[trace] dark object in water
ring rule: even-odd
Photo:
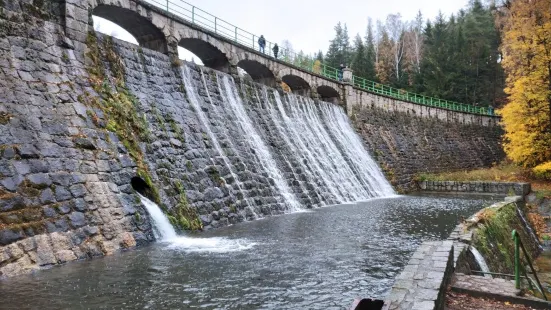
[[[350,310],[384,310],[388,309],[388,305],[385,306],[385,302],[383,300],[379,300],[375,299],[366,298],[360,300],[358,299],[354,300],[354,302]]]

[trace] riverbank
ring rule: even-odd
[[[551,304],[547,304],[541,299],[534,299],[528,290],[516,290],[511,277],[503,279],[494,279],[487,273],[514,274],[514,245],[511,238],[511,230],[516,229],[532,260],[541,253],[539,230],[533,228],[545,225],[534,225],[534,219],[542,218],[537,211],[546,210],[549,200],[530,190],[530,184],[514,183],[454,181],[422,181],[420,189],[436,192],[465,192],[493,194],[517,193],[521,195],[505,197],[503,201],[494,204],[481,210],[457,226],[448,239],[437,246],[436,252],[424,250],[429,244],[423,244],[411,258],[408,264],[397,278],[387,301],[389,309],[409,309],[413,308],[432,309],[444,309],[444,304],[450,309],[470,309],[468,303],[475,305],[478,299],[480,303],[476,309],[532,309],[547,309]],[[496,287],[510,287],[499,294],[496,290],[485,291],[484,287],[492,287],[494,281]],[[527,266],[527,260],[521,256],[522,266]],[[482,280],[485,284],[468,284]],[[422,268],[417,268],[427,262],[432,263]],[[453,292],[446,291],[448,282]],[[469,297],[457,293],[466,293]],[[518,297],[519,293],[526,297]]]

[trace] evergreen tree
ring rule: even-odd
[[[335,26],[335,31],[336,33],[335,38],[331,40],[329,48],[327,53],[325,57],[325,64],[337,68],[341,64],[350,64],[350,46],[347,27],[346,28],[346,24],[343,28],[340,22]]]
[[[372,21],[369,17],[368,22],[367,32],[365,40],[366,54],[365,76],[361,76],[369,80],[376,80],[375,59],[375,52],[374,39]]]
[[[351,65],[351,69],[353,70],[355,75],[362,77],[366,77],[367,65],[367,52],[362,40],[359,34],[355,38],[354,43],[353,54],[354,54]]]

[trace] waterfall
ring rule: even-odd
[[[230,105],[243,131],[249,135],[249,140],[251,148],[255,149],[259,160],[264,169],[274,181],[275,185],[284,199],[286,204],[292,212],[301,209],[301,208],[296,198],[284,179],[281,172],[278,168],[268,148],[253,125],[252,121],[247,114],[234,83],[230,83],[230,78],[224,75],[222,78],[225,91],[225,102]]]
[[[342,107],[332,104],[293,94],[281,94],[275,89],[262,85],[241,80],[239,85],[230,75],[187,64],[181,70],[186,101],[198,122],[191,125],[191,136],[201,132],[211,142],[207,148],[208,160],[218,168],[225,180],[231,178],[235,182],[228,182],[229,195],[241,200],[235,212],[250,219],[287,212],[294,212],[313,207],[359,201],[374,198],[391,196],[395,194],[382,172],[366,150],[363,142],[355,131]],[[174,112],[184,114],[188,109]]]
[[[257,244],[244,239],[236,239],[232,240],[227,238],[220,237],[206,238],[197,238],[177,235],[173,227],[159,206],[142,195],[138,194],[142,203],[146,208],[150,216],[154,234],[157,240],[168,242],[168,248],[178,250],[182,250],[186,252],[213,252],[222,253],[249,250]]]
[[[474,256],[477,263],[480,267],[482,272],[484,272],[484,277],[487,277],[492,278],[492,275],[486,273],[490,272],[490,270],[484,258],[481,254],[475,247],[471,245],[470,248],[470,250],[473,255]]]
[[[538,238],[533,230],[531,226],[527,221],[523,213],[517,205],[515,203],[517,214],[521,220],[525,229],[529,232],[530,235],[537,245],[540,251],[543,251],[543,248],[540,243]]]
[[[145,197],[138,194],[140,198],[142,203],[146,208],[150,216],[152,222],[153,230],[155,236],[157,240],[161,240],[163,241],[176,239],[177,235],[173,227],[167,218],[162,211],[156,204]]]

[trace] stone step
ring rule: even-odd
[[[513,304],[522,304],[537,309],[551,309],[551,303],[543,300],[532,297],[525,297],[521,296],[521,290],[515,288],[514,281],[498,278],[490,278],[479,276],[456,273],[452,280],[451,290],[460,293],[466,294],[475,297],[488,298]]]

